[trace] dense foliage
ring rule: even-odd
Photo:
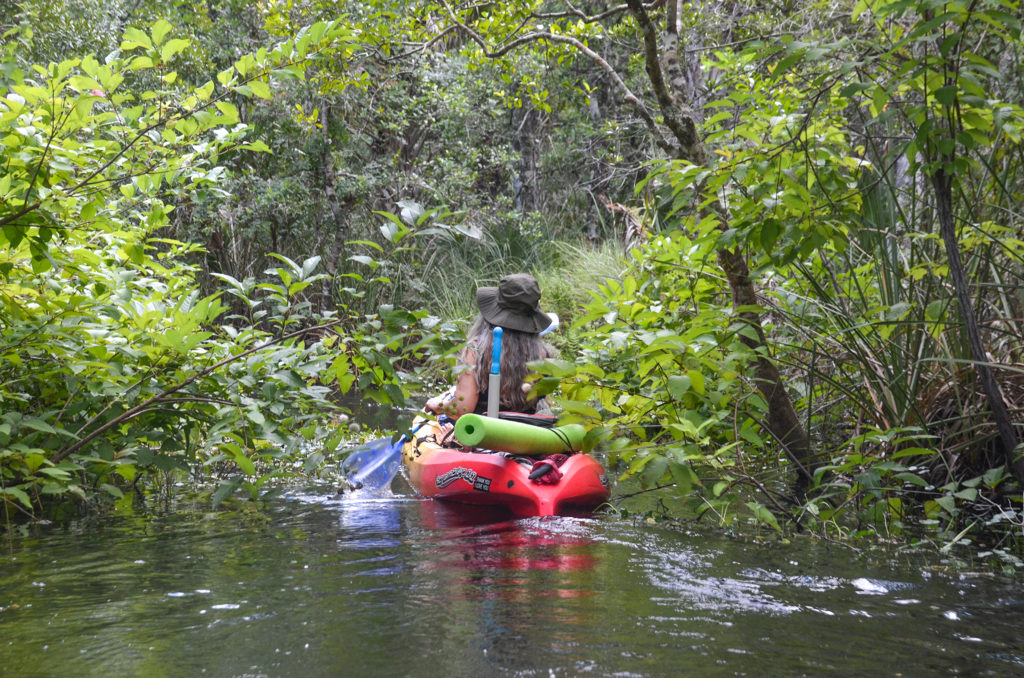
[[[232,96],[270,98],[268,78],[303,78],[306,65],[320,54],[348,48],[354,33],[342,23],[319,23],[273,48],[243,57],[201,87],[175,87],[179,76],[168,66],[189,43],[170,36],[171,24],[158,20],[148,33],[129,27],[117,53],[101,64],[92,54],[24,71],[9,59],[1,125],[5,150],[0,240],[2,327],[0,382],[0,451],[3,506],[33,513],[50,505],[73,507],[62,500],[118,498],[147,471],[230,471],[215,500],[244,485],[253,495],[292,458],[314,469],[340,441],[345,430],[324,430],[325,418],[338,409],[328,395],[356,388],[383,403],[404,400],[389,358],[401,352],[397,335],[406,340],[437,324],[423,316],[389,310],[363,318],[356,329],[341,316],[343,305],[322,312],[306,299],[306,290],[324,278],[317,255],[298,263],[279,254],[259,280],[214,273],[221,291],[203,297],[196,282],[197,268],[186,263],[199,247],[163,237],[176,204],[187,196],[219,189],[222,156],[267,150],[240,121]],[[319,442],[312,455],[300,447],[304,439]]]
[[[644,512],[677,519],[711,516],[723,524],[805,529],[830,538],[866,535],[986,545],[984,552],[1016,565],[1021,524],[1024,305],[1021,226],[1021,12],[1019,2],[858,2],[850,7],[807,3],[758,9],[709,3],[504,3],[278,2],[260,6],[213,0],[173,8],[149,2],[45,4],[26,0],[5,31],[0,116],[4,169],[0,182],[2,343],[0,449],[6,505],[36,512],[45,497],[120,495],[146,468],[236,471],[217,498],[246,483],[254,495],[286,458],[314,470],[341,440],[338,427],[323,427],[340,391],[395,404],[442,372],[459,321],[472,313],[472,288],[515,269],[537,271],[548,303],[573,326],[559,337],[564,359],[539,366],[541,388],[552,392],[568,417],[584,421],[610,464],[643,487]]]

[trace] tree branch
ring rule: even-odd
[[[656,144],[664,151],[671,153],[674,147],[665,139],[651,113],[639,98],[632,92],[613,67],[601,56],[577,39],[570,36],[560,35],[538,31],[527,34],[505,44],[500,48],[492,50],[486,41],[470,27],[459,20],[446,0],[444,4],[452,21],[479,46],[486,58],[497,59],[525,44],[544,40],[570,45],[593,61],[606,73],[623,96],[624,100],[633,106],[644,121]]]
[[[535,18],[548,20],[553,19],[576,17],[584,23],[594,23],[614,16],[628,10],[628,6],[624,4],[613,7],[597,15],[589,15],[569,4],[570,10],[563,12],[556,12],[544,13],[540,12],[531,14]],[[665,0],[659,0],[660,5]]]
[[[229,356],[183,380],[140,404],[127,410],[120,415],[102,425],[74,443],[61,450],[50,460],[55,463],[78,451],[88,443],[110,429],[143,413],[156,403],[166,400],[173,394],[209,374],[230,363],[250,355],[271,346],[301,335],[333,327],[341,323],[341,318],[327,323],[298,330],[270,340],[233,356]],[[95,422],[95,416],[89,423]]]
[[[660,63],[657,31],[641,0],[626,0],[628,5],[642,31],[644,46],[645,68],[666,124],[672,132],[679,144],[674,155],[699,165],[706,165],[706,160],[702,143],[699,137],[693,114],[680,109],[666,84]]]

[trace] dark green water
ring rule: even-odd
[[[261,513],[211,512],[180,506],[171,511],[116,516],[67,528],[40,528],[35,536],[0,539],[0,676],[442,676],[447,677],[708,676],[1024,676],[1024,593],[1019,582],[983,574],[950,574],[906,566],[874,565],[818,544],[760,545],[609,519],[533,519],[510,522],[472,520],[437,503],[405,497],[338,499],[313,490],[286,494]]]

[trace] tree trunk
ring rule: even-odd
[[[697,129],[698,116],[685,100],[680,102],[666,83],[664,73],[668,74],[670,82],[692,96],[696,90],[693,77],[688,76],[679,58],[680,50],[678,23],[674,17],[680,16],[682,0],[671,0],[664,40],[665,49],[664,64],[659,54],[657,32],[641,0],[626,0],[643,33],[645,66],[664,119],[676,142],[675,156],[698,165],[707,165],[706,151]],[[812,479],[812,463],[809,439],[776,366],[770,355],[758,312],[746,310],[740,316],[755,332],[741,334],[741,341],[758,354],[754,367],[754,379],[768,406],[767,426],[770,434],[783,448],[797,469],[796,492],[801,494],[808,488]],[[759,305],[746,259],[735,250],[719,249],[718,254],[719,263],[729,282],[734,308],[751,309]],[[720,204],[710,207],[719,215],[723,230],[727,226],[729,214]]]
[[[321,294],[321,310],[326,311],[334,307],[333,290],[338,268],[338,263],[347,235],[344,225],[343,211],[337,197],[335,188],[336,178],[334,169],[332,152],[333,146],[330,132],[331,122],[331,112],[329,102],[323,101],[320,110],[320,124],[323,138],[320,163],[321,173],[320,181],[324,191],[325,200],[330,211],[329,225],[333,237],[332,246],[327,249],[325,268],[329,277],[323,280]]]
[[[776,364],[768,354],[767,343],[758,312],[744,311],[738,316],[755,330],[755,337],[742,332],[739,340],[758,354],[754,369],[754,380],[768,406],[768,428],[770,433],[783,448],[788,457],[797,469],[797,479],[794,490],[800,495],[808,489],[813,479],[812,470],[813,463],[809,439],[785,386]],[[757,299],[746,258],[732,250],[720,249],[718,253],[719,264],[726,275],[730,286],[734,308],[758,306]]]
[[[519,156],[517,171],[514,181],[514,202],[516,210],[525,213],[537,209],[538,203],[536,192],[537,182],[538,145],[536,140],[538,112],[528,106],[512,110],[510,135],[511,139],[511,147]],[[521,119],[516,121],[516,111],[521,112]]]
[[[974,313],[967,282],[960,255],[952,208],[952,177],[940,168],[930,177],[936,196],[936,212],[939,220],[940,232],[946,250],[950,274],[961,313],[968,342],[975,365],[976,373],[988,401],[997,429],[1007,467],[1018,482],[1024,483],[1024,457],[1017,452],[1018,440],[1014,426],[988,358]]]

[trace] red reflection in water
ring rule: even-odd
[[[488,598],[518,599],[524,596],[570,598],[589,596],[595,593],[587,573],[595,569],[594,542],[585,536],[566,531],[566,519],[556,517],[512,521],[506,511],[481,506],[453,506],[437,501],[420,501],[422,525],[439,533],[432,541],[441,554],[425,566],[436,570],[439,577],[447,574],[451,585],[462,592],[461,598]]]

